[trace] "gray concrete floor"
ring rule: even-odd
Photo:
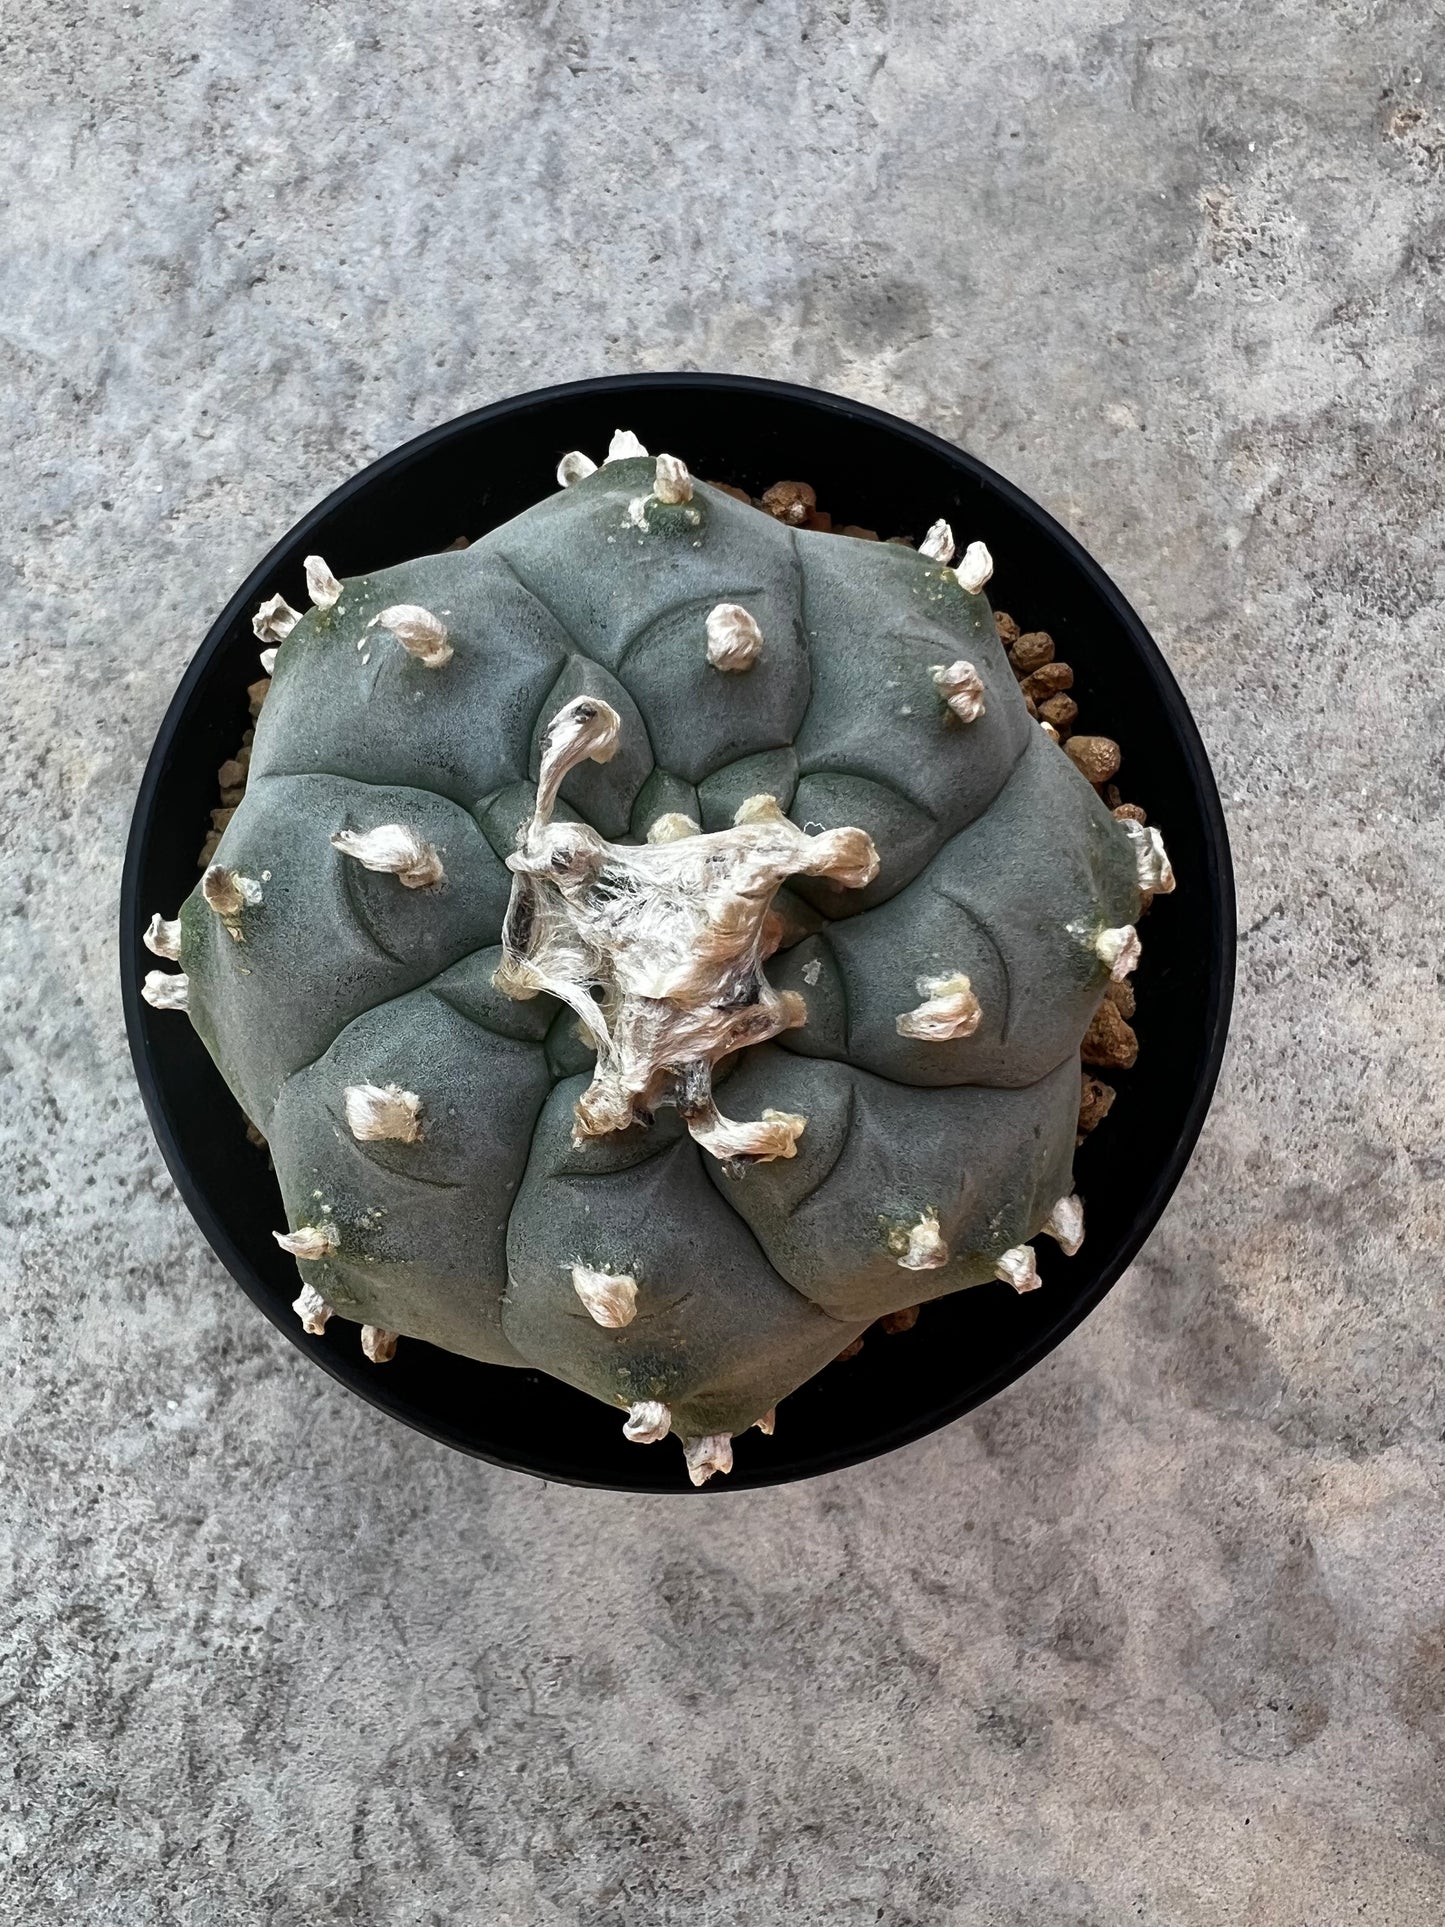
[[[989,0],[979,9],[889,0],[482,0],[473,6],[15,0],[2,28],[8,195],[0,315],[4,431],[0,1214],[5,1311],[0,1916],[25,1923],[420,1923],[1164,1927],[1435,1927],[1445,1913],[1445,1563],[1442,1559],[1442,1184],[1445,1180],[1441,731],[1445,90],[1439,12],[1425,0]],[[1050,506],[1104,559],[1163,641],[1215,755],[1239,860],[1243,933],[1238,1026],[1219,1101],[1187,1181],[1134,1272],[1062,1352],[971,1421],[860,1472],[702,1508],[555,1490],[451,1457],[334,1388],[259,1318],[200,1244],[150,1141],[122,1040],[113,930],[120,853],[137,776],[172,687],[215,610],[281,527],[367,458],[475,403],[580,372],[727,367],[812,382],[881,404],[964,443]]]

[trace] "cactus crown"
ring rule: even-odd
[[[731,1466],[731,1441],[883,1314],[993,1278],[1024,1291],[1039,1283],[1031,1241],[1043,1231],[1073,1251],[1083,1232],[1071,1174],[1082,1038],[1106,985],[1138,958],[1133,923],[1148,895],[1173,883],[1158,836],[1118,822],[1028,714],[984,601],[988,551],[936,523],[920,551],[808,532],[756,512],[620,433],[600,467],[579,453],[561,461],[563,490],[470,547],[344,582],[312,556],[304,616],[275,596],[257,613],[257,636],[277,653],[244,794],[200,888],[146,940],[181,972],[151,971],[145,994],[161,1008],[185,1009],[272,1152],[288,1210],[283,1242],[304,1275],[297,1316],[318,1336],[334,1314],[361,1324],[367,1356],[384,1362],[402,1334],[495,1364],[538,1366],[618,1408],[630,1440],[680,1435],[696,1483]]]

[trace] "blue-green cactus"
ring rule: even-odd
[[[1026,710],[982,592],[990,564],[980,543],[953,569],[951,532],[938,524],[920,552],[786,527],[620,436],[606,464],[565,457],[561,491],[473,545],[341,584],[313,557],[305,616],[274,598],[257,614],[275,676],[256,732],[247,791],[198,890],[147,941],[183,969],[147,978],[152,1003],[185,1009],[274,1158],[303,1285],[296,1310],[312,1333],[340,1313],[381,1362],[404,1334],[492,1364],[537,1366],[625,1411],[629,1438],[682,1437],[695,1481],[730,1464],[730,1442],[884,1313],[995,1278],[1023,1291],[1038,1283],[1030,1241],[1045,1231],[1075,1250],[1083,1223],[1072,1180],[1081,1039],[1109,980],[1133,967],[1140,905],[1173,882],[1156,832],[1116,820]]]

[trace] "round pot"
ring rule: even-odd
[[[191,1025],[142,1002],[143,930],[153,909],[171,911],[194,886],[219,764],[233,752],[247,721],[246,687],[259,674],[250,614],[275,591],[306,607],[303,556],[319,551],[341,577],[370,572],[484,533],[554,491],[558,456],[575,447],[600,452],[617,426],[682,456],[694,473],[758,491],[781,477],[809,480],[835,519],[916,537],[939,515],[993,551],[998,600],[1024,628],[1048,628],[1071,665],[1085,722],[1122,742],[1126,791],[1164,831],[1179,883],[1151,912],[1137,985],[1140,1055],[1108,1118],[1077,1153],[1077,1186],[1087,1205],[1088,1239],[1072,1260],[1041,1239],[1042,1289],[1023,1297],[996,1283],[930,1303],[911,1333],[870,1336],[856,1358],[831,1366],[784,1401],[775,1438],[740,1437],[733,1474],[701,1488],[706,1495],[830,1472],[895,1448],[961,1416],[1029,1369],[1093,1309],[1143,1245],[1183,1173],[1210,1103],[1224,1047],[1233,986],[1235,912],[1228,842],[1216,787],[1196,726],[1157,647],[1109,577],[1053,519],[984,465],[938,438],[855,401],[784,384],[731,375],[658,374],[578,382],[503,401],[424,434],[350,479],[302,519],[243,583],[201,642],[166,713],[138,794],[122,879],[120,948],[125,1016],[141,1093],[168,1168],[209,1243],[245,1292],[308,1358],[382,1410],[460,1451],[553,1480],[622,1490],[691,1492],[681,1455],[626,1443],[614,1411],[539,1372],[489,1367],[408,1340],[387,1366],[365,1361],[356,1326],[336,1318],[322,1337],[305,1336],[290,1306],[299,1289],[296,1267],[270,1235],[286,1219],[266,1155],[247,1141],[243,1119]]]

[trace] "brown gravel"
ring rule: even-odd
[[[1054,726],[1062,736],[1070,730],[1079,713],[1078,705],[1070,695],[1060,692],[1037,706],[1037,715]]]
[[[1074,680],[1073,670],[1067,663],[1051,662],[1045,664],[1022,680],[1020,687],[1025,695],[1033,698],[1038,703],[1070,688]]]
[[[1018,641],[1020,632],[1017,624],[1011,616],[1005,612],[995,610],[994,619],[997,632],[1006,649],[1011,652],[1014,644]]]
[[[817,506],[816,492],[809,484],[793,481],[782,481],[774,484],[764,492],[758,504],[763,510],[777,519],[795,526],[805,525]]]
[[[1113,807],[1113,815],[1120,820],[1134,821],[1143,824],[1147,824],[1147,815],[1139,805],[1123,803]]]
[[[1138,1039],[1132,1027],[1109,998],[1105,997],[1101,1002],[1083,1040],[1081,1054],[1083,1063],[1093,1068],[1110,1069],[1127,1069],[1132,1067],[1138,1056]]]
[[[889,1335],[899,1334],[911,1330],[916,1324],[920,1315],[921,1306],[915,1305],[886,1315],[878,1321],[882,1330]]]
[[[1090,782],[1096,786],[1104,784],[1117,773],[1121,762],[1121,752],[1118,744],[1108,737],[1085,735],[1073,735],[1065,746],[1065,752]]]
[[[1017,675],[1022,679],[1055,660],[1055,645],[1053,639],[1047,632],[1038,631],[1020,634],[1010,650],[1010,659]]]
[[[1111,981],[1105,988],[1105,995],[1126,1020],[1132,1019],[1136,1010],[1136,997],[1132,982],[1127,979],[1120,982]]]
[[[1081,1095],[1078,1125],[1080,1138],[1093,1130],[1106,1117],[1114,1102],[1117,1094],[1113,1086],[1097,1078],[1085,1075],[1081,1079]]]

